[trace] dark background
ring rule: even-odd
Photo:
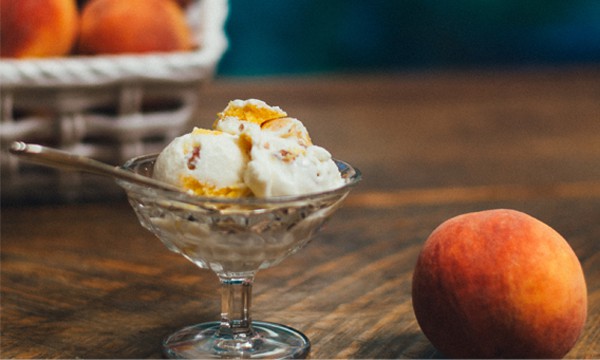
[[[334,72],[353,72],[440,68],[504,67],[600,63],[600,0],[230,0],[230,14],[226,28],[230,42],[229,49],[220,63],[219,74],[242,76]]]

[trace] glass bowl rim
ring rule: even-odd
[[[257,206],[273,204],[281,204],[312,200],[345,193],[362,180],[362,172],[357,168],[344,161],[333,158],[333,160],[342,174],[348,170],[348,175],[344,176],[345,184],[337,188],[320,192],[298,195],[293,195],[266,197],[245,197],[239,198],[211,197],[194,195],[184,191],[163,189],[149,185],[141,185],[122,179],[116,179],[117,183],[127,191],[132,190],[137,192],[150,190],[170,200],[174,200],[194,205],[205,205],[209,203],[213,205],[242,205]],[[131,169],[135,166],[147,162],[154,161],[159,153],[154,153],[137,156],[127,160],[124,164],[119,166],[123,170],[137,173]]]

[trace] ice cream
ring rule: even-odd
[[[248,100],[232,100],[218,116],[211,130],[196,128],[191,132],[175,139],[158,155],[153,176],[157,179],[178,186],[193,194],[203,196],[244,197],[248,196],[265,197],[306,194],[330,190],[342,186],[344,182],[336,165],[328,151],[321,147],[313,144],[307,130],[301,121],[287,116],[286,112],[275,106],[270,106],[261,100],[252,99]]]
[[[244,172],[248,159],[247,153],[240,145],[240,137],[219,131],[195,128],[191,133],[174,139],[160,154],[155,164],[153,177],[184,189],[194,194],[202,196],[216,196],[237,197],[249,195],[249,190],[243,179]]]

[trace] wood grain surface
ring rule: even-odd
[[[421,247],[430,232],[445,219],[465,212],[502,207],[525,211],[552,226],[567,239],[582,263],[588,286],[588,318],[583,334],[567,358],[600,358],[600,68],[497,71],[314,76],[298,78],[219,79],[202,90],[203,103],[196,125],[208,127],[229,99],[255,97],[280,106],[305,122],[315,143],[325,146],[336,156],[362,169],[365,178],[334,217],[307,247],[273,268],[259,272],[254,287],[253,318],[284,323],[303,331],[312,341],[311,358],[443,358],[421,332],[413,314],[410,293],[412,270]],[[3,205],[1,216],[1,278],[0,349],[2,358],[161,358],[161,339],[182,326],[219,318],[218,278],[171,252],[141,226],[123,196],[90,202]],[[106,187],[117,186],[107,180]]]

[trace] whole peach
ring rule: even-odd
[[[0,0],[0,56],[4,57],[19,58],[62,56],[68,54],[74,44],[78,28],[78,17],[76,0]]]
[[[432,232],[422,248],[413,274],[412,295],[414,312],[421,329],[434,346],[446,356],[456,358],[561,358],[573,347],[581,333],[587,314],[587,291],[581,264],[572,249],[562,236],[546,224],[522,212],[503,208],[459,215],[444,222]]]
[[[84,54],[113,54],[179,51],[191,49],[194,45],[191,30],[186,22],[185,15],[180,6],[174,0],[89,0],[83,8],[81,16],[78,50]]]

